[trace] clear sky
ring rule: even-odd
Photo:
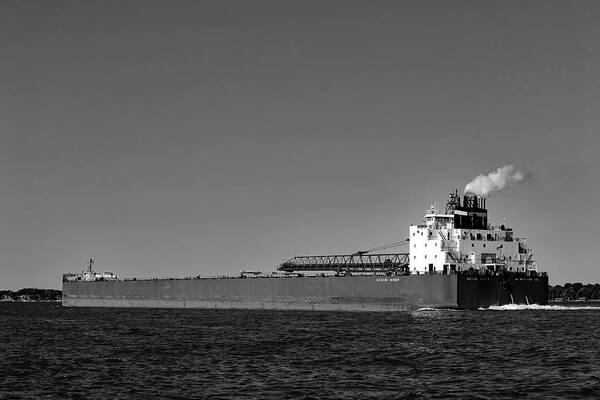
[[[0,289],[60,286],[62,272],[80,272],[87,257],[96,258],[97,269],[129,276],[235,274],[242,268],[268,270],[293,254],[350,252],[407,238],[409,224],[420,222],[432,200],[444,201],[451,188],[461,188],[477,175],[510,163],[531,174],[531,179],[487,200],[492,222],[505,221],[536,250],[539,268],[549,271],[552,283],[599,281],[600,185],[598,160],[600,116],[600,3],[595,1],[418,1],[414,2],[294,1],[14,1],[0,2]]]

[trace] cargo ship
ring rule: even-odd
[[[68,307],[145,307],[168,308],[255,309],[346,311],[410,311],[425,307],[470,309],[509,304],[548,304],[548,275],[538,270],[533,251],[525,238],[516,237],[512,229],[503,225],[493,226],[488,223],[487,198],[468,193],[461,196],[456,190],[451,193],[443,209],[435,204],[428,209],[421,224],[410,225],[407,239],[371,249],[344,254],[296,256],[280,264],[271,272],[243,271],[237,276],[169,278],[120,278],[113,272],[96,273],[91,258],[86,270],[79,274],[63,274],[62,305]],[[389,248],[408,247],[408,252],[390,252]]]

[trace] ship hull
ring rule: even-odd
[[[76,281],[63,283],[63,307],[103,307],[257,309],[345,311],[409,311],[424,307],[443,308],[475,308],[514,303],[547,304],[548,292],[548,280],[546,276],[531,276],[514,277],[454,275],[412,275],[406,276],[300,277],[272,278],[242,278],[103,281]]]

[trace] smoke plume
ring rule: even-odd
[[[469,183],[465,186],[464,193],[470,192],[479,196],[487,196],[493,192],[500,191],[508,187],[526,180],[526,175],[517,169],[512,165],[505,165],[486,175],[481,174],[476,177]]]

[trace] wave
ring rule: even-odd
[[[479,308],[479,310],[497,310],[501,311],[524,310],[547,310],[551,311],[570,310],[600,310],[600,306],[573,306],[551,305],[544,305],[532,304],[528,305],[520,304],[506,304],[508,305],[496,306],[491,306],[488,308]]]

